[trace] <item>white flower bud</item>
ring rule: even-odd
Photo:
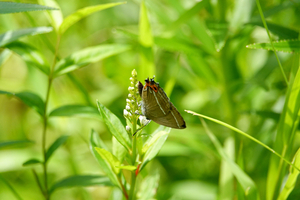
[[[134,87],[128,87],[129,92],[130,91],[133,91],[134,89]]]
[[[132,94],[128,94],[128,97],[131,98],[132,98]]]
[[[127,124],[126,129],[126,131],[129,132],[131,131],[131,129]]]
[[[130,110],[130,107],[127,103],[126,108],[126,110]]]
[[[128,99],[126,99],[126,102],[128,103],[132,102]]]
[[[140,115],[139,118],[141,124],[144,125],[148,122],[148,121],[145,116]]]

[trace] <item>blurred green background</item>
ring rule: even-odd
[[[159,169],[160,178],[156,199],[217,199],[222,189],[220,182],[220,158],[197,117],[183,111],[191,110],[220,120],[237,127],[266,144],[272,147],[287,91],[287,87],[273,52],[260,49],[248,49],[245,45],[261,42],[270,42],[266,32],[263,27],[255,1],[239,0],[216,1],[176,0],[145,0],[154,43],[150,53],[139,45],[139,15],[141,1],[137,0],[92,14],[69,28],[61,38],[58,57],[63,58],[81,49],[95,45],[115,43],[132,45],[130,50],[84,67],[54,80],[49,103],[49,110],[68,104],[78,104],[96,106],[96,99],[108,108],[125,123],[123,115],[132,70],[136,68],[140,82],[153,74],[146,73],[152,70],[140,60],[142,54],[153,56],[150,60],[154,67],[155,79],[166,92],[185,120],[188,128],[181,130],[172,130],[166,142],[155,160],[150,163],[146,168]],[[33,144],[16,145],[8,148],[0,148],[0,199],[14,199],[15,197],[4,181],[9,182],[24,199],[43,199],[39,190],[31,171],[32,166],[22,167],[23,162],[33,157],[42,159],[41,146],[42,120],[36,112],[17,99],[6,95],[0,95],[0,142],[16,140],[32,140]],[[70,175],[79,174],[98,174],[102,172],[88,147],[88,136],[93,127],[107,144],[111,146],[111,136],[103,122],[93,118],[61,117],[50,119],[47,135],[47,145],[52,144],[61,134],[71,135],[66,144],[54,154],[48,166],[50,183]],[[229,148],[234,159],[256,184],[261,199],[265,199],[266,183],[271,153],[259,145],[219,125],[207,121],[210,128],[222,144],[229,138],[235,138]],[[5,59],[0,59],[0,90],[14,92],[31,91],[46,99],[47,77],[37,69],[26,64],[19,55],[12,53]],[[271,35],[274,40],[285,39],[297,39],[300,25],[300,1],[265,0],[260,2],[268,23],[278,27],[272,29],[270,24]],[[0,32],[36,26],[50,26],[44,10],[26,13],[0,14]],[[98,187],[76,188],[57,190],[51,199],[113,199],[111,187]],[[113,2],[92,0],[84,1],[57,1],[65,17],[83,7]],[[284,71],[288,78],[297,71],[299,58],[297,54],[278,52]],[[36,47],[52,63],[53,54],[39,36],[28,36],[20,40]],[[298,182],[288,199],[297,199],[300,195]],[[55,31],[45,34],[53,46],[57,43]],[[300,143],[298,134],[293,141],[292,156],[298,148]],[[158,125],[151,121],[145,132],[154,130]],[[38,174],[42,173],[42,167],[35,167]],[[27,0],[22,3],[39,3]],[[235,191],[240,186],[234,183]]]

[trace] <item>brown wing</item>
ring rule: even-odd
[[[182,129],[186,128],[186,125],[184,120],[181,115],[176,108],[172,103],[170,103],[171,107],[170,106],[170,111],[167,115],[159,117],[152,118],[151,120],[161,125],[163,125],[169,127],[178,129]]]
[[[152,88],[148,87],[144,89],[143,88],[142,95],[143,105],[144,111],[144,115],[149,119],[157,118],[159,117],[163,117],[169,114],[170,112],[171,103],[166,95],[162,89],[158,85],[158,89],[156,93]]]

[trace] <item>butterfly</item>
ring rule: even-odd
[[[149,120],[151,120],[159,124],[172,128],[178,129],[182,129],[186,128],[186,124],[183,118],[176,108],[169,99],[164,91],[159,85],[159,83],[154,81],[154,78],[150,79],[148,77],[145,81],[145,87],[140,81],[138,84],[138,90],[142,100],[141,106],[142,110],[142,114]]]

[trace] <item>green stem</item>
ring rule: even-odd
[[[133,200],[134,198],[134,194],[136,179],[135,171],[132,171],[131,178],[131,183],[129,196],[129,200]],[[132,165],[135,165],[136,159],[136,135],[138,134],[135,134],[132,139],[133,144],[132,145]],[[136,117],[134,114],[133,119],[135,119],[133,122],[132,131],[132,136],[136,131],[137,121],[136,121]],[[135,109],[136,111],[136,108]]]
[[[50,95],[51,85],[52,87],[53,75],[54,67],[56,63],[57,54],[60,41],[60,35],[58,35],[55,52],[52,66],[51,66],[48,78],[48,84],[46,96],[44,111],[43,120],[43,125],[42,144],[42,149],[44,160],[43,165],[44,181],[45,189],[44,196],[46,200],[48,200],[50,199],[50,195],[48,189],[48,185],[47,168],[46,151],[47,153],[46,144],[46,137],[48,121],[47,110]]]

